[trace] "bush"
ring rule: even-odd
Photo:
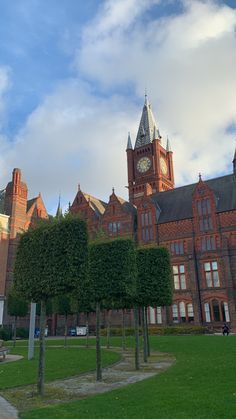
[[[208,330],[207,328],[202,326],[191,326],[185,325],[183,326],[168,326],[164,327],[158,326],[149,326],[149,331],[150,335],[190,335],[203,334],[209,331]],[[118,327],[114,328],[110,328],[110,335],[113,336],[121,336],[122,334],[122,329],[121,327]],[[134,329],[132,328],[126,328],[125,331],[126,336],[133,336],[134,334]],[[106,336],[107,332],[106,328],[100,331],[102,336]],[[140,328],[140,334],[142,333]]]
[[[110,328],[110,335],[113,336],[121,336],[122,334],[122,329],[121,327],[118,327],[114,328]],[[128,336],[133,336],[135,331],[134,332],[134,328],[125,328],[125,335]],[[107,335],[107,329],[105,328],[103,329],[102,329],[100,333],[102,337]],[[142,331],[141,328],[139,330],[141,336]]]
[[[19,327],[21,328],[17,328],[16,331],[16,335],[18,338],[27,339],[28,339],[29,335],[29,329],[27,328]]]
[[[152,335],[156,335],[154,334],[161,335],[191,335],[202,334],[206,333],[207,329],[207,328],[203,326],[198,326],[182,325],[180,326],[168,326],[164,327],[156,326],[149,326],[149,333]]]
[[[6,326],[2,326],[0,329],[0,339],[5,341],[13,339],[12,338],[12,331],[11,327]]]

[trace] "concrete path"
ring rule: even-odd
[[[95,372],[85,373],[80,375],[54,381],[45,385],[46,398],[41,401],[40,407],[80,399],[89,396],[110,391],[151,377],[164,371],[174,364],[175,358],[169,354],[163,353],[153,352],[149,358],[148,363],[144,363],[140,355],[140,370],[136,371],[134,367],[134,356],[133,351],[129,350],[122,352],[120,348],[112,347],[111,351],[121,352],[122,360],[108,367],[103,369],[102,380],[98,382],[96,381]],[[34,390],[31,385],[18,388],[9,389],[1,393],[6,395],[13,404],[16,399],[16,403],[19,410],[32,409],[39,406],[36,391],[34,396]],[[12,419],[17,418],[17,411],[7,402],[2,398],[0,398],[0,419]],[[17,392],[17,398],[14,397]]]
[[[17,411],[10,403],[0,396],[0,419],[11,419],[18,418],[18,413]]]

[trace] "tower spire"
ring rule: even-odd
[[[62,217],[63,215],[61,205],[61,195],[59,194],[58,206],[57,209],[56,214],[56,218],[58,218],[58,219]]]
[[[143,108],[141,118],[137,135],[135,145],[135,149],[145,145],[150,144],[153,140],[154,136],[159,132],[152,110],[147,98],[147,94],[145,90],[145,99]]]
[[[128,132],[128,136],[127,147],[127,151],[129,149],[133,149],[132,144],[130,133],[131,132]]]

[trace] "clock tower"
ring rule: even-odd
[[[153,193],[159,192],[174,188],[174,178],[172,153],[168,139],[167,137],[166,148],[162,144],[162,138],[157,127],[151,107],[145,94],[145,101],[134,148],[133,150],[130,134],[128,135],[127,152],[128,179],[129,199],[131,203],[136,204],[144,195],[146,187],[146,183],[150,185]]]

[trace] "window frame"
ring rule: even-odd
[[[182,290],[186,290],[187,288],[186,274],[185,265],[184,263],[180,263],[178,264],[173,264],[172,266],[172,270],[174,285],[174,290],[177,291]],[[184,283],[184,287],[183,285]]]

